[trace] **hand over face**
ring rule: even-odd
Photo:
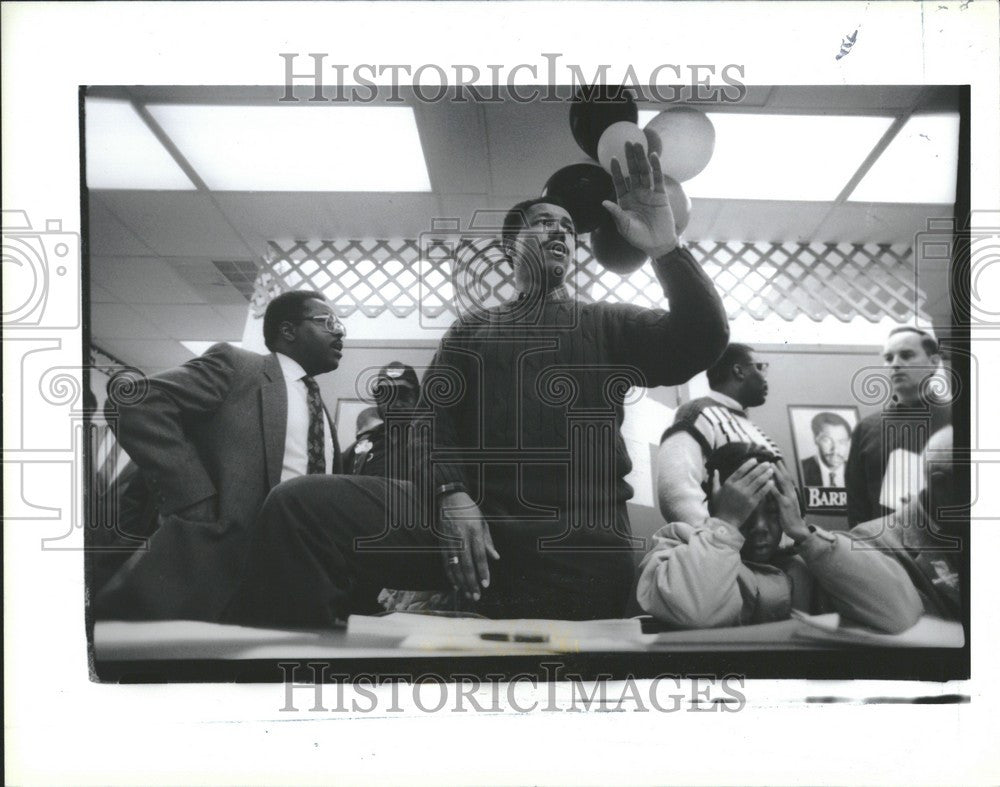
[[[738,529],[750,516],[773,487],[774,466],[769,462],[759,462],[751,457],[731,474],[724,484],[720,487],[717,472],[713,481],[715,489],[712,501],[712,510],[715,517],[728,523]]]
[[[651,153],[646,156],[641,145],[634,143],[626,143],[625,149],[628,172],[626,177],[617,158],[612,160],[611,172],[618,203],[606,201],[602,204],[611,214],[621,235],[632,245],[656,259],[673,250],[679,243],[673,212],[667,196],[664,179],[657,153]]]
[[[797,542],[809,536],[809,531],[802,518],[800,504],[795,485],[785,464],[782,460],[776,466],[774,478],[774,488],[771,493],[777,504],[779,521],[783,531]]]
[[[445,538],[444,555],[445,572],[454,589],[464,593],[466,597],[478,600],[482,589],[489,586],[490,577],[488,557],[498,560],[500,556],[493,544],[488,524],[472,499],[464,492],[454,492],[442,498],[440,504],[440,531]]]

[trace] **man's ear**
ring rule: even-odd
[[[733,364],[732,369],[732,375],[735,380],[742,382],[745,378],[745,372],[740,364]]]
[[[279,336],[286,341],[290,342],[294,342],[297,336],[297,332],[294,323],[287,321],[280,324],[279,329]]]

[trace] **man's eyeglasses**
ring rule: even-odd
[[[753,367],[764,376],[766,376],[769,368],[769,362],[749,362],[751,363],[740,364],[741,367],[749,366]]]
[[[336,315],[332,314],[326,315],[319,315],[301,318],[305,321],[306,320],[321,324],[324,329],[331,333],[337,333],[346,334],[346,328]]]

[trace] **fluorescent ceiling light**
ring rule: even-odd
[[[207,349],[220,342],[212,341],[190,340],[181,340],[180,343],[195,356],[201,356]],[[242,342],[238,341],[229,341],[228,344],[237,348],[242,348]]]
[[[958,151],[959,118],[957,114],[939,114],[935,115],[916,115],[911,117],[848,198],[852,202],[880,202],[952,204],[955,199]]]
[[[711,161],[702,173],[683,184],[688,196],[701,198],[809,201],[834,201],[892,122],[890,117],[827,115],[822,116],[730,113],[707,113],[716,130],[716,145]],[[644,127],[658,112],[645,110],[639,113],[639,124]]]
[[[367,191],[426,192],[432,190],[412,107],[293,107],[182,105],[148,105],[149,111],[210,189],[225,191],[305,191],[350,192]]]
[[[85,105],[87,187],[97,189],[180,190],[194,190],[195,186],[137,113],[129,102],[120,100],[88,98]]]

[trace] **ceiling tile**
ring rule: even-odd
[[[116,303],[92,303],[90,319],[91,333],[95,340],[111,337],[121,338],[153,339],[162,337],[162,330],[152,324],[146,317],[144,307],[139,310],[128,305]]]
[[[895,86],[889,85],[867,86],[853,86],[776,86],[767,105],[767,110],[784,109],[797,109],[820,110],[824,112],[891,112],[909,109],[916,101],[923,88],[919,86]]]
[[[692,205],[689,224],[683,233],[683,238],[687,240],[701,240],[708,239],[709,233],[722,206],[725,201],[698,198],[692,200]]]
[[[951,218],[953,214],[952,206],[932,205],[900,205],[848,203],[834,208],[815,232],[815,240],[822,242],[893,243],[912,244],[917,233],[927,229],[928,219]]]
[[[102,287],[92,281],[90,287],[90,299],[92,303],[115,303],[120,302],[112,294]]]
[[[236,321],[217,312],[214,307],[187,305],[146,304],[143,308],[143,312],[158,330],[158,336],[179,339],[192,339],[218,341],[235,340],[242,338],[246,309],[243,310],[243,318]]]
[[[504,195],[511,194],[523,199],[541,194],[547,180],[554,172],[567,165],[590,160],[574,141],[569,124],[569,102],[530,105],[518,104],[484,106],[493,192]]]
[[[154,252],[145,244],[114,215],[102,199],[99,192],[92,190],[89,194],[89,223],[87,234],[91,254],[111,256],[148,255]]]
[[[213,309],[224,321],[228,326],[238,326],[238,333],[231,337],[235,340],[241,337],[247,317],[249,309],[249,305],[245,300],[242,305],[214,305]]]
[[[101,197],[120,220],[157,254],[165,256],[182,256],[247,255],[247,247],[234,232],[209,197],[201,193],[168,192],[116,191],[101,193]]]
[[[93,257],[91,271],[92,280],[98,283],[124,303],[205,303],[206,299],[197,290],[183,281],[165,259],[156,257],[136,258],[119,258]]]
[[[703,200],[707,204],[718,203],[718,209],[711,226],[704,234],[705,239],[719,241],[773,242],[808,242],[813,239],[812,232],[830,209],[830,203],[742,200]]]
[[[220,193],[216,195],[220,207],[240,233],[263,255],[266,240],[280,237],[308,239],[332,237],[339,222],[339,217],[332,212],[326,194],[305,192],[283,193],[242,193]],[[355,204],[365,201],[357,198],[362,195],[351,195],[342,201]]]
[[[447,101],[432,106],[418,104],[415,109],[426,161],[433,189],[438,193],[487,191],[489,187],[489,168],[487,140],[485,132],[482,107],[470,103],[456,103]]]
[[[193,355],[176,341],[168,339],[143,340],[119,338],[95,340],[96,344],[122,361],[135,366],[148,374],[154,374],[160,371],[174,367],[190,359]]]

